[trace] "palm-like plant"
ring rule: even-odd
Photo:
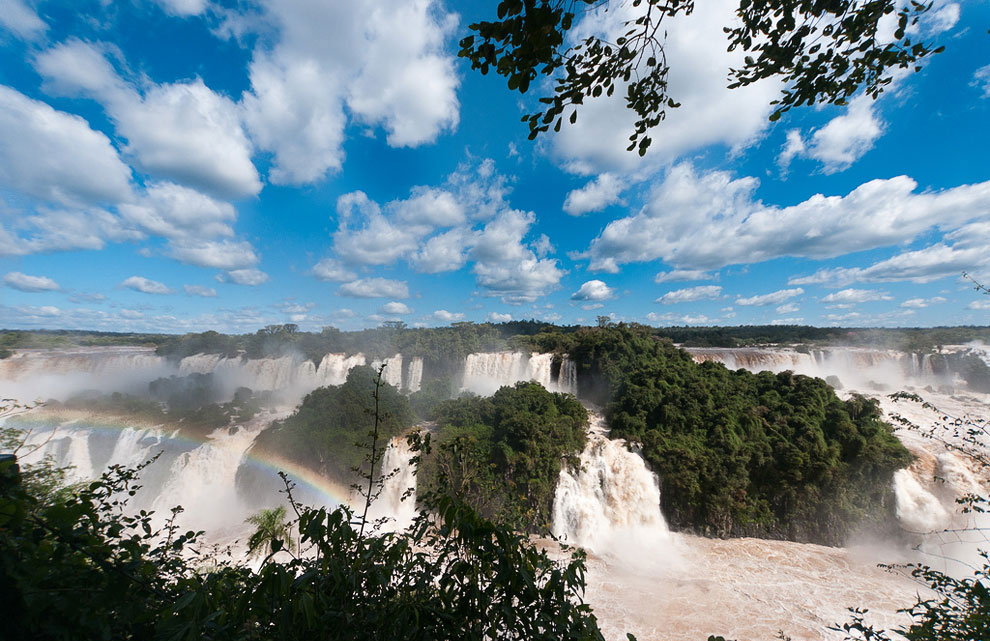
[[[291,526],[286,519],[286,509],[283,505],[272,509],[262,509],[244,521],[256,526],[256,530],[248,540],[248,556],[252,558],[259,556],[267,556],[281,549],[293,549],[293,542],[291,538]]]

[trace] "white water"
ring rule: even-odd
[[[894,611],[913,602],[917,586],[906,579],[877,571],[875,563],[917,559],[898,549],[841,549],[756,539],[711,540],[668,532],[661,516],[656,483],[639,456],[607,437],[603,426],[596,422],[579,470],[563,470],[554,508],[555,533],[590,550],[587,599],[594,606],[610,639],[621,639],[628,630],[642,640],[702,639],[713,633],[740,639],[771,639],[779,628],[796,639],[840,639],[825,626],[846,620],[846,606],[868,607],[885,628],[899,620]],[[179,503],[189,509],[184,521],[195,528],[225,523],[237,530],[249,506],[243,505],[231,488],[255,427],[245,426],[235,434],[219,429],[203,445],[170,451],[155,465],[164,469],[147,486],[159,496],[153,503],[160,509]],[[884,410],[908,415],[924,427],[932,420],[921,409],[884,399],[870,383],[912,387],[957,385],[958,381],[936,372],[920,357],[850,349],[817,356],[785,350],[709,350],[701,360],[722,358],[733,366],[795,370],[839,377],[847,391],[859,381],[882,400]],[[906,529],[922,532],[983,523],[977,515],[958,515],[954,499],[963,493],[986,487],[985,480],[961,458],[928,440],[903,432],[902,437],[920,460],[895,477],[898,515]],[[25,380],[81,381],[85,388],[154,379],[148,373],[165,363],[145,350],[106,350],[92,358],[77,354],[46,355],[48,366],[22,361],[0,361],[0,385],[4,392]],[[92,476],[113,462],[134,464],[161,448],[169,435],[155,428],[121,430],[113,443],[101,443],[87,423],[69,423],[45,448],[60,460],[75,465],[78,477]],[[220,372],[254,381],[253,390],[277,384],[316,386],[319,380],[342,382],[351,366],[365,362],[363,356],[328,355],[318,367],[289,357],[254,362],[198,356],[181,362],[186,372]],[[565,358],[556,381],[551,374],[551,357],[539,354],[472,354],[465,362],[465,381],[491,389],[520,380],[537,380],[568,391],[577,390],[574,364]],[[413,514],[412,500],[397,501],[405,489],[416,485],[400,443],[387,449],[384,468],[401,470],[386,484],[378,509],[396,518]],[[923,394],[949,413],[988,413],[988,398],[934,392]],[[923,541],[934,554],[964,555],[981,541],[961,541],[956,536]],[[413,389],[415,359],[398,369],[407,389]],[[44,367],[62,368],[53,374]]]
[[[580,467],[574,471],[565,467],[561,471],[553,504],[552,529],[554,535],[566,543],[579,546],[641,568],[671,561],[673,549],[671,536],[660,510],[660,491],[657,477],[647,467],[641,456],[629,450],[623,440],[609,438],[604,418],[599,412],[589,411],[588,442],[580,457]]]
[[[418,392],[421,388],[423,373],[423,359],[419,357],[415,357],[409,362],[405,388],[410,393]]]
[[[801,374],[823,378],[837,376],[843,387],[866,392],[930,387],[936,390],[948,391],[965,388],[965,383],[956,373],[943,370],[941,354],[921,354],[879,349],[850,347],[832,347],[801,352],[788,348],[687,348],[697,362],[716,361],[731,369],[746,369],[752,371],[770,371],[776,373],[788,370]],[[972,344],[964,346],[944,346],[944,353],[969,353],[984,359],[988,358],[985,346],[981,344]]]
[[[552,371],[553,354],[513,352],[470,353],[466,358],[461,388],[479,395],[490,395],[503,386],[510,386],[521,381],[537,381],[550,391],[577,394],[577,378],[574,363],[564,356],[558,376],[554,377]]]
[[[369,512],[369,520],[386,519],[381,529],[393,532],[402,531],[410,526],[417,514],[416,501],[417,480],[414,467],[411,463],[414,453],[410,448],[405,438],[401,436],[391,439],[382,457],[381,474],[386,478],[377,499],[373,504]],[[358,500],[352,500],[352,504],[357,504]]]

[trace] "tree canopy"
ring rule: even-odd
[[[694,12],[694,0],[631,0],[636,16],[624,24],[625,33],[573,36],[581,12],[617,5],[613,0],[501,0],[494,19],[470,24],[471,34],[460,40],[460,54],[484,75],[491,70],[506,78],[509,89],[524,93],[542,76],[553,80],[553,93],[539,98],[541,110],[523,117],[530,130],[530,140],[551,127],[558,131],[565,117],[573,124],[583,100],[624,91],[626,104],[637,116],[628,149],[644,154],[652,142],[648,132],[665,118],[668,110],[679,106],[668,87],[669,66],[665,50],[666,32],[678,28],[676,21]],[[776,76],[786,83],[769,119],[776,120],[792,107],[821,103],[841,105],[860,90],[876,98],[891,81],[891,70],[918,68],[921,60],[942,49],[916,39],[911,27],[933,6],[931,2],[884,0],[739,0],[735,23],[725,27],[727,50],[747,53],[740,68],[727,69],[728,88],[741,87]],[[889,16],[897,23],[892,34],[884,34],[883,20]]]

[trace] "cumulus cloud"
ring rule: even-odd
[[[866,302],[894,300],[889,293],[872,290],[868,290],[848,288],[830,294],[821,299],[822,302],[831,304],[835,306],[849,306]]]
[[[697,315],[687,314],[672,314],[674,313],[659,314],[655,312],[651,312],[646,315],[646,319],[652,323],[672,323],[690,325],[696,325],[708,323],[713,320],[702,314]]]
[[[795,288],[793,289],[786,289],[780,290],[766,294],[753,296],[746,298],[738,298],[734,303],[744,306],[755,306],[778,305],[791,298],[802,295],[805,291],[801,288]]]
[[[325,258],[317,263],[312,269],[312,273],[317,279],[325,281],[340,282],[354,280],[358,277],[355,273],[347,269],[338,261],[332,258]]]
[[[977,69],[974,73],[970,85],[980,90],[983,98],[990,98],[990,63]]]
[[[12,88],[0,86],[0,140],[5,141],[0,147],[0,185],[43,200],[67,206],[83,206],[124,201],[131,197],[131,171],[120,159],[116,150],[105,135],[90,128],[87,122],[80,117],[56,110],[44,103],[27,97]]]
[[[398,298],[403,299],[409,297],[408,285],[404,282],[378,277],[355,280],[344,284],[337,290],[338,295],[359,298]]]
[[[976,310],[990,310],[990,300],[982,300],[980,301],[973,301],[967,305],[967,309]]]
[[[47,26],[33,9],[22,0],[0,0],[0,25],[20,38],[31,40],[40,36],[47,30]]]
[[[235,269],[227,271],[219,280],[245,286],[258,286],[270,280],[268,274],[256,268],[244,268],[242,269]]]
[[[50,278],[43,276],[36,276],[25,274],[21,272],[9,272],[4,276],[3,281],[7,286],[24,292],[32,292],[57,291],[61,288],[55,281]]]
[[[486,316],[486,321],[493,323],[501,323],[510,322],[512,318],[511,314],[505,313],[489,312]]]
[[[796,205],[784,207],[763,204],[752,196],[759,182],[754,178],[733,178],[729,173],[717,171],[699,175],[690,165],[677,165],[655,189],[648,202],[638,213],[613,221],[592,242],[589,252],[591,270],[617,272],[620,264],[660,259],[678,269],[712,269],[734,264],[748,264],[785,256],[825,259],[857,251],[907,243],[932,229],[953,230],[973,220],[985,219],[990,208],[990,182],[917,193],[917,182],[905,176],[868,181],[844,196],[815,195]]]
[[[123,218],[149,233],[173,239],[199,239],[233,235],[232,223],[236,218],[236,210],[229,203],[220,201],[192,189],[173,183],[152,182],[146,188],[144,194],[135,202],[122,204],[117,208]]]
[[[41,209],[16,221],[14,230],[7,230],[0,223],[0,256],[22,255],[40,252],[61,251],[80,249],[89,250],[98,250],[103,248],[108,240],[118,242],[137,240],[144,237],[139,231],[129,228],[117,217],[102,209]]]
[[[449,271],[454,271],[463,267],[467,260],[467,252],[473,243],[475,236],[471,230],[463,228],[456,228],[429,238],[410,259],[417,271],[425,273],[437,273]]]
[[[936,296],[928,299],[922,298],[914,298],[903,301],[899,306],[903,308],[914,308],[916,309],[923,308],[947,302],[945,298],[940,296]]]
[[[789,284],[818,284],[840,287],[857,282],[883,282],[906,281],[925,283],[947,277],[955,276],[964,271],[970,272],[990,268],[990,257],[985,250],[985,240],[990,234],[990,223],[981,222],[969,224],[945,235],[942,241],[921,249],[904,252],[864,268],[825,268],[807,276],[789,278]]]
[[[383,305],[378,311],[384,314],[397,315],[404,315],[412,313],[412,310],[405,304],[401,302],[393,301]]]
[[[883,133],[884,126],[877,114],[875,101],[870,95],[862,94],[851,100],[844,113],[834,118],[822,127],[812,132],[807,142],[801,136],[799,130],[790,130],[787,134],[787,142],[778,159],[778,163],[785,171],[794,157],[804,156],[820,162],[824,173],[829,174],[844,171],[871,149]]]
[[[719,298],[722,290],[722,286],[698,286],[694,287],[670,291],[655,300],[657,303],[666,304],[672,304],[705,300],[713,300]]]
[[[557,259],[538,258],[534,251],[525,245],[523,241],[535,219],[535,214],[514,210],[509,210],[500,214],[479,232],[470,256],[476,261],[473,268],[479,285],[487,290],[489,295],[501,297],[503,301],[512,303],[531,302],[557,288],[565,272],[559,268]]]
[[[216,297],[217,295],[216,289],[198,285],[187,285],[189,284],[183,286],[185,292],[190,296],[209,297]]]
[[[799,311],[799,306],[795,303],[788,303],[783,305],[776,307],[775,312],[779,314],[786,314],[793,313]]]
[[[242,270],[258,263],[258,258],[251,244],[245,241],[232,241],[228,240],[214,241],[181,240],[173,242],[169,251],[169,255],[179,261],[197,266],[227,270]]]
[[[192,186],[223,197],[238,198],[257,194],[261,188],[260,177],[251,160],[252,146],[243,128],[240,109],[231,99],[213,91],[199,78],[187,82],[153,85],[141,92],[119,76],[101,51],[94,45],[73,39],[38,54],[35,67],[46,79],[46,87],[51,93],[87,96],[100,102],[127,143],[125,150],[149,173]]]
[[[167,13],[175,16],[184,17],[199,15],[205,12],[209,4],[209,0],[155,0]]]
[[[457,26],[457,17],[431,1],[374,0],[359,5],[341,4],[332,11],[302,0],[264,2],[265,15],[258,25],[259,32],[274,31],[274,40],[266,37],[257,48],[249,68],[251,87],[243,99],[244,114],[253,138],[261,148],[273,154],[274,162],[268,178],[276,184],[298,184],[316,181],[341,168],[348,113],[359,123],[383,128],[391,146],[414,146],[433,141],[441,132],[454,128],[458,121],[457,79],[451,55],[445,51],[445,41]]]
[[[724,46],[712,46],[712,42],[725,42],[723,27],[733,21],[738,4],[732,0],[715,0],[698,4],[690,16],[679,15],[666,40],[665,53],[672,69],[668,78],[670,95],[683,106],[668,111],[667,118],[654,133],[652,146],[644,159],[626,150],[635,115],[625,107],[625,90],[620,86],[610,98],[587,99],[581,107],[576,125],[564,127],[552,140],[553,154],[571,171],[587,174],[634,172],[668,163],[684,155],[713,144],[741,147],[760,137],[768,126],[769,104],[779,93],[781,83],[772,79],[734,90],[726,89],[728,68],[742,66],[744,51],[727,52]],[[646,10],[646,2],[636,8],[630,3],[613,3],[586,13],[571,34],[576,41],[592,34],[603,34],[612,43],[629,28],[625,25]]]
[[[614,174],[602,173],[583,187],[569,192],[563,206],[563,210],[570,215],[579,216],[587,213],[599,211],[609,206],[620,202],[619,196],[626,186],[623,180]]]
[[[601,301],[610,299],[615,296],[615,291],[600,280],[591,280],[586,282],[575,292],[571,295],[571,300],[584,301]]]
[[[701,270],[671,270],[657,273],[654,279],[655,283],[674,282],[683,282],[707,280],[711,280],[715,278],[714,274]]]
[[[148,294],[164,295],[172,293],[172,290],[162,283],[139,276],[132,276],[120,283],[119,287],[128,288],[140,292]]]
[[[441,309],[434,311],[433,316],[432,314],[433,319],[440,322],[449,323],[463,320],[465,316],[463,313],[456,313]]]

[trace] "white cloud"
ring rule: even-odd
[[[833,304],[837,307],[842,306],[849,306],[866,302],[894,300],[889,293],[872,290],[868,290],[849,288],[828,295],[821,299],[822,302]]]
[[[338,295],[361,298],[409,298],[408,288],[405,282],[377,277],[357,280],[343,284],[337,291]]]
[[[505,313],[489,312],[486,316],[486,321],[493,323],[501,323],[510,322],[512,318],[511,314]]]
[[[883,282],[906,281],[924,283],[959,274],[964,271],[970,272],[990,267],[990,255],[985,250],[985,238],[990,237],[990,223],[971,223],[945,235],[942,241],[921,249],[901,253],[865,268],[826,268],[806,277],[793,277],[787,281],[791,284],[822,284],[839,287],[856,282]]]
[[[183,240],[172,242],[169,252],[170,256],[181,262],[198,266],[226,270],[241,270],[254,265],[258,262],[258,258],[251,244],[246,241],[232,241],[228,240],[214,241]]]
[[[119,242],[142,239],[143,234],[126,226],[123,221],[103,209],[84,209],[80,210],[64,209],[41,209],[37,212],[14,222],[20,235],[5,230],[0,223],[0,256],[19,255],[41,252],[72,250],[76,249],[95,250],[102,249],[108,240]]]
[[[162,283],[139,276],[132,276],[120,283],[119,287],[127,288],[147,294],[152,294],[163,295],[172,293],[172,290]]]
[[[783,318],[775,319],[771,321],[771,325],[790,325],[799,324],[804,321],[804,317],[790,317],[788,318]]]
[[[661,314],[655,312],[651,312],[646,315],[646,319],[652,323],[676,323],[688,325],[695,325],[709,323],[713,320],[704,315],[678,314],[669,313]]]
[[[250,286],[258,286],[270,280],[268,274],[256,268],[231,269],[225,273],[223,280],[239,285]]]
[[[184,290],[189,296],[210,297],[217,297],[216,289],[198,285],[188,285],[184,285]]]
[[[974,73],[970,85],[980,90],[983,98],[990,98],[990,63],[977,69]]]
[[[269,177],[275,184],[297,184],[317,181],[341,167],[348,111],[359,123],[383,127],[391,146],[414,146],[434,140],[441,132],[455,127],[458,121],[457,80],[451,56],[445,52],[445,41],[457,25],[457,17],[431,1],[372,0],[355,5],[345,3],[328,10],[321,4],[298,0],[264,2],[265,16],[257,22],[260,32],[275,31],[275,42],[261,41],[248,70],[252,89],[243,97],[244,114],[253,138],[261,148],[274,154],[274,164]]]
[[[961,9],[959,3],[951,2],[945,4],[933,11],[931,11],[923,17],[921,25],[929,36],[942,33],[951,29],[957,24],[960,17]]]
[[[117,208],[122,217],[152,234],[174,239],[202,239],[233,235],[231,224],[236,218],[236,210],[228,203],[219,201],[197,191],[172,183],[153,183],[146,186],[146,193],[133,203],[122,204]]]
[[[19,272],[9,272],[4,276],[3,281],[7,286],[25,292],[59,291],[60,287],[55,281],[47,277],[30,275]]]
[[[569,192],[563,206],[563,210],[570,215],[579,216],[591,212],[599,211],[613,204],[620,202],[620,195],[627,185],[618,176],[608,173],[603,173],[593,180],[588,182],[584,187]]]
[[[917,183],[906,176],[874,180],[864,183],[845,196],[815,195],[796,205],[785,207],[766,205],[752,197],[759,182],[753,178],[733,179],[728,173],[719,171],[698,175],[690,165],[679,165],[671,170],[640,212],[611,222],[591,244],[589,269],[616,273],[621,263],[661,260],[678,269],[711,269],[733,264],[748,264],[785,256],[822,259],[885,246],[907,243],[931,229],[951,230],[972,220],[985,219],[990,208],[990,182],[916,193]]]
[[[762,295],[758,295],[747,298],[738,298],[734,304],[745,306],[755,306],[778,305],[791,298],[802,295],[805,291],[801,288],[795,288],[793,289],[784,289]]]
[[[35,11],[22,0],[0,0],[0,25],[21,38],[29,40],[37,38],[47,30],[47,26],[40,18]]]
[[[255,195],[262,189],[259,175],[251,160],[252,146],[242,126],[240,108],[230,99],[213,91],[198,78],[188,82],[150,86],[143,94],[120,78],[101,51],[93,45],[76,40],[70,40],[40,54],[36,59],[36,68],[46,79],[46,88],[52,92],[67,95],[84,95],[100,101],[113,121],[120,135],[128,141],[125,149],[147,172],[226,197],[237,198]]]
[[[713,0],[697,4],[691,16],[678,15],[666,41],[665,52],[671,68],[668,80],[671,97],[683,106],[668,111],[666,120],[653,132],[653,143],[645,158],[626,151],[636,115],[625,107],[625,87],[619,86],[611,98],[587,99],[580,108],[576,125],[564,126],[552,141],[554,153],[569,170],[585,174],[595,174],[607,171],[628,173],[663,165],[709,145],[722,144],[735,148],[745,146],[762,135],[769,126],[770,101],[778,96],[781,84],[772,78],[743,88],[729,90],[726,86],[729,67],[741,67],[745,53],[741,51],[727,52],[725,46],[712,46],[725,41],[724,26],[733,22],[739,3],[732,0]],[[610,3],[587,13],[571,34],[575,41],[593,33],[605,33],[611,43],[629,28],[625,24],[646,10],[647,2],[636,8],[630,3]]]
[[[786,141],[777,162],[783,172],[787,171],[792,160],[796,157],[805,155],[807,151],[806,145],[801,135],[800,129],[789,129],[786,134]]]
[[[584,301],[601,301],[610,299],[615,296],[615,291],[600,280],[591,280],[586,282],[571,296],[571,300]]]
[[[473,243],[475,236],[471,231],[463,228],[456,228],[429,238],[415,254],[411,257],[411,261],[417,270],[424,273],[435,273],[458,270],[467,262],[467,252]]]
[[[479,285],[488,290],[490,295],[501,297],[504,302],[514,303],[531,302],[557,288],[565,272],[559,268],[557,259],[541,259],[522,242],[535,220],[535,214],[514,210],[507,210],[488,223],[478,235],[470,256],[476,261],[473,268]]]
[[[979,301],[973,301],[967,305],[967,309],[978,310],[990,310],[990,300],[981,300]]]
[[[131,171],[120,159],[109,139],[103,134],[91,129],[86,121],[80,117],[55,110],[46,104],[29,98],[9,87],[0,86],[0,164],[0,185],[43,200],[70,206],[79,206],[127,200],[131,195]]]
[[[715,275],[703,270],[672,270],[670,271],[657,273],[654,279],[655,283],[674,282],[683,282],[707,280],[715,279]]]
[[[463,313],[454,313],[443,309],[434,311],[432,318],[440,322],[449,323],[463,320],[465,316]]]
[[[405,304],[401,302],[393,301],[382,306],[378,311],[384,314],[397,315],[404,315],[412,313],[412,310]]]
[[[670,291],[655,300],[662,304],[672,304],[705,300],[713,300],[718,298],[721,294],[722,286],[699,286]]]
[[[813,132],[806,153],[809,157],[822,163],[824,173],[829,174],[845,170],[872,148],[877,140],[883,133],[883,124],[875,112],[875,101],[869,94],[863,94],[851,100],[844,114],[834,118],[823,127]]]
[[[947,302],[944,297],[936,296],[929,299],[919,298],[914,298],[906,300],[901,303],[900,307],[905,308],[923,308]]]
[[[168,14],[183,17],[187,17],[201,14],[205,12],[209,4],[209,0],[155,0]]]
[[[775,312],[779,314],[786,314],[793,313],[799,311],[799,306],[795,303],[788,303],[783,305],[776,307]]]
[[[455,195],[445,190],[422,186],[414,186],[408,199],[398,201],[393,205],[394,215],[397,219],[409,225],[429,225],[435,227],[449,227],[464,223],[466,219],[463,204],[459,202]]]
[[[341,282],[354,280],[358,277],[355,273],[347,269],[338,261],[332,258],[325,258],[317,263],[312,269],[312,273],[317,279],[325,281]]]

